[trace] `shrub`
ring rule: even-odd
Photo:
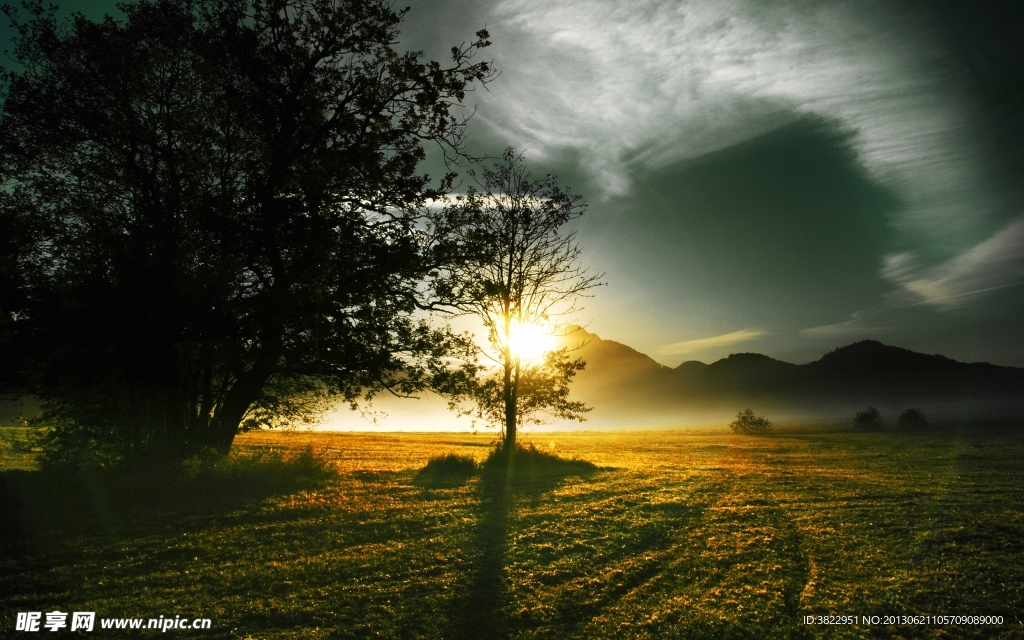
[[[878,409],[873,406],[869,407],[856,413],[853,419],[853,425],[855,429],[870,431],[874,431],[881,430],[883,425],[882,417]]]
[[[478,466],[474,458],[453,453],[448,453],[443,455],[434,457],[429,460],[424,468],[417,473],[416,482],[420,484],[440,486],[463,484],[476,473]]]
[[[183,462],[179,473],[184,481],[209,485],[216,484],[244,489],[259,487],[284,491],[317,485],[338,475],[338,468],[327,452],[317,452],[308,446],[297,452],[286,452],[258,450],[252,453],[238,453],[223,455],[211,449]]]
[[[520,481],[540,480],[585,475],[597,471],[598,467],[592,463],[576,458],[568,459],[538,449],[532,444],[523,445],[516,444],[513,474]],[[500,442],[491,453],[483,464],[485,472],[490,475],[503,477],[507,474],[509,457],[504,444]]]
[[[929,424],[925,415],[919,410],[915,408],[907,408],[898,416],[897,423],[900,429],[910,431],[924,430],[928,428]]]
[[[139,464],[130,457],[130,446],[114,432],[107,433],[108,437],[99,437],[91,430],[70,421],[60,420],[49,424],[41,420],[30,423],[30,427],[35,427],[34,435],[35,443],[40,451],[39,462],[43,467],[53,470],[120,468],[132,467],[150,470],[158,467],[165,470],[168,465],[162,461],[148,464]]]
[[[761,435],[766,434],[773,424],[763,416],[755,415],[753,411],[749,408],[737,414],[737,419],[729,425],[733,432],[739,434],[746,434]]]

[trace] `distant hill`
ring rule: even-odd
[[[832,351],[817,361],[804,366],[811,376],[834,383],[852,384],[862,388],[889,388],[900,394],[1012,393],[1022,391],[1021,383],[1024,379],[1024,369],[999,366],[986,363],[962,363],[940,355],[927,355],[869,340],[865,340]]]
[[[686,361],[676,367],[674,370],[679,375],[693,376],[702,374],[707,369],[708,365],[702,362],[696,361]]]
[[[848,421],[855,411],[874,404],[892,421],[901,409],[914,405],[936,419],[990,420],[1024,417],[1024,369],[980,363],[963,363],[938,355],[923,354],[869,340],[854,343],[828,353],[815,362],[797,365],[754,353],[738,353],[709,364],[691,360],[672,369],[621,343],[606,340],[580,329],[566,341],[577,348],[574,354],[588,362],[573,384],[573,395],[594,407],[587,424],[594,427],[613,427],[724,424],[738,411],[748,407],[777,421]]]

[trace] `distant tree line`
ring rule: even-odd
[[[867,431],[879,431],[884,429],[884,422],[880,411],[872,405],[856,413],[853,418],[853,427],[858,430]],[[906,431],[919,431],[928,429],[930,425],[924,413],[918,409],[910,407],[903,410],[897,418],[896,425],[899,430]]]
[[[735,420],[729,426],[734,433],[749,435],[766,435],[770,430],[773,424],[765,417],[755,414],[753,410],[749,408],[738,413]],[[854,428],[861,431],[880,431],[884,429],[885,425],[880,411],[875,406],[870,406],[854,414],[852,422]],[[923,412],[916,408],[907,408],[900,413],[896,421],[896,427],[902,431],[920,431],[927,430],[930,426],[929,422]]]

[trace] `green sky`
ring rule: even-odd
[[[865,338],[964,360],[1024,366],[1024,55],[1024,6],[1020,2],[747,0],[672,1],[562,0],[416,1],[407,17],[401,45],[439,59],[486,24],[495,45],[487,51],[502,75],[468,100],[476,110],[468,135],[471,150],[498,154],[507,144],[525,150],[537,174],[551,172],[591,202],[579,228],[588,263],[609,281],[578,317],[595,334],[629,344],[671,366],[690,359],[711,361],[734,352],[754,351],[795,362],[812,361],[828,350]],[[112,2],[65,3],[96,17]]]

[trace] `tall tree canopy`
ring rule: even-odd
[[[8,387],[41,397],[64,443],[96,442],[115,445],[117,455],[169,454],[178,457],[212,446],[226,452],[238,431],[277,415],[300,416],[310,400],[337,393],[350,400],[369,388],[415,389],[452,343],[449,337],[413,320],[416,310],[431,307],[426,281],[457,254],[458,235],[427,217],[426,201],[447,191],[453,176],[434,181],[417,171],[427,141],[439,143],[450,153],[460,154],[465,120],[458,108],[468,90],[490,80],[491,68],[473,56],[489,44],[484,30],[470,44],[454,48],[448,67],[395,49],[402,14],[384,0],[141,0],[121,6],[126,19],[92,22],[80,15],[63,24],[36,2],[20,25],[15,57],[23,68],[4,75],[0,124],[0,250],[0,339]]]

